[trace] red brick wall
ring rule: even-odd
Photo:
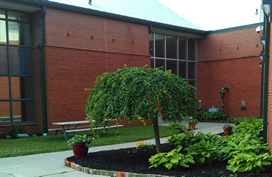
[[[197,91],[197,95],[200,100],[202,100],[202,106],[206,106],[208,108],[214,106],[221,109],[221,96],[218,90],[221,90],[223,86],[230,86],[229,91],[225,91],[225,107],[224,107],[227,117],[238,117],[259,116],[260,108],[260,96],[261,74],[261,69],[259,65],[260,60],[259,55],[262,49],[262,46],[260,42],[260,38],[261,34],[256,33],[255,28],[250,28],[248,29],[244,29],[208,35],[204,38],[198,40],[198,60]],[[248,110],[244,111],[240,110],[242,100],[244,100]]]
[[[269,54],[270,58],[269,65],[269,72],[268,93],[268,102],[267,119],[268,123],[267,128],[267,141],[269,145],[270,149],[270,153],[272,153],[272,63],[271,59],[272,53],[272,31],[272,26],[270,21],[270,49]]]
[[[46,72],[48,127],[52,128],[52,122],[64,121],[81,120],[85,119],[85,106],[86,100],[89,94],[84,88],[92,88],[95,82],[95,78],[105,72],[112,72],[119,68],[123,68],[124,63],[128,66],[143,66],[150,63],[150,57],[148,53],[149,43],[149,35],[147,26],[123,22],[86,15],[52,9],[47,9],[46,20],[46,56]]]

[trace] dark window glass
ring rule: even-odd
[[[0,75],[7,75],[8,73],[8,66],[7,51],[7,47],[5,46],[0,46]]]
[[[6,31],[6,22],[4,20],[0,20],[0,44],[7,44]]]
[[[17,121],[21,121],[25,122],[34,121],[33,106],[33,101],[23,101],[19,102],[15,101],[14,103],[13,101],[13,118],[14,122]]]
[[[186,39],[183,38],[179,38],[179,59],[187,60],[186,59]]]
[[[195,61],[195,40],[191,39],[189,39],[188,42],[188,59],[191,60]]]
[[[165,39],[164,35],[160,34],[155,34],[155,56],[158,57],[164,57],[165,55],[164,47],[165,45]]]
[[[169,60],[167,60],[167,70],[172,70],[170,71],[174,74],[177,74],[177,61]]]
[[[195,81],[188,81],[188,84],[194,86],[195,88]]]
[[[153,44],[154,40],[154,35],[152,32],[149,36],[149,51],[151,56],[154,56],[154,44],[153,46],[154,42]]]
[[[0,10],[0,18],[5,18],[5,11],[4,10]]]
[[[12,99],[24,99],[33,98],[32,92],[33,94],[32,83],[32,78],[30,77],[11,77],[11,81],[12,95]]]
[[[195,62],[189,62],[188,65],[188,79],[196,79],[195,76],[195,64],[196,66]]]
[[[179,76],[186,79],[186,62],[179,61]]]
[[[177,57],[177,37],[173,36],[166,36],[166,52],[167,58],[171,58],[176,59]]]
[[[7,76],[1,76],[0,79],[0,99],[9,99],[9,81]]]
[[[165,60],[157,59],[156,60],[156,68],[158,68],[159,67],[163,69],[164,72],[165,68]]]
[[[10,103],[8,102],[0,102],[0,123],[4,123],[11,122],[10,115]]]
[[[30,24],[25,23],[21,23],[20,26],[19,42],[19,45],[28,46],[30,46],[31,45],[30,40],[31,39],[30,34]]]
[[[151,58],[151,68],[155,68],[154,65],[154,60],[155,59]]]
[[[31,49],[27,48],[11,47],[10,48],[10,62],[11,74],[16,75],[30,75],[32,74],[32,70],[31,53]]]
[[[8,19],[10,20],[25,21],[30,21],[30,16],[27,14],[19,12],[9,11],[8,12]]]

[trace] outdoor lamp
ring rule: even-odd
[[[260,61],[259,65],[262,69],[263,63],[264,62],[261,62]]]
[[[264,57],[264,51],[261,51],[259,56],[262,61],[263,61]]]
[[[262,4],[262,8],[264,12],[266,15],[266,16],[270,17],[271,7],[271,0],[263,0]]]
[[[266,36],[261,36],[261,42],[265,47]]]

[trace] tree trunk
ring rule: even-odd
[[[158,123],[158,119],[157,118],[154,120],[152,120],[153,125],[154,129],[154,133],[156,146],[157,153],[160,153],[161,152],[160,141],[159,130]]]

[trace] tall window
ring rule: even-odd
[[[31,26],[30,15],[26,13],[19,12],[0,9],[0,124],[6,124],[21,123],[32,122],[35,120],[34,103],[33,68],[32,53],[31,30]]]
[[[196,40],[194,39],[183,38],[183,37],[167,35],[163,34],[151,33],[149,37],[150,50],[151,60],[151,67],[154,68],[160,67],[164,70],[170,70],[174,73],[185,79],[190,85],[196,86],[196,63],[197,59],[196,50]]]

